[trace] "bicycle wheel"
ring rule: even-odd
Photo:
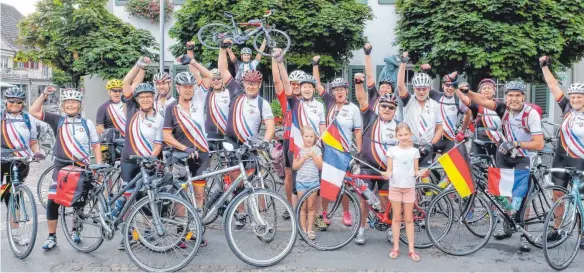
[[[56,166],[52,165],[44,171],[41,175],[37,183],[37,197],[42,206],[46,209],[47,205],[48,197],[48,190],[52,183],[52,176],[53,170]]]
[[[315,227],[313,229],[316,234],[316,239],[311,240],[303,230],[300,225],[301,221],[298,221],[298,228],[302,239],[309,245],[314,248],[325,251],[335,250],[343,247],[349,243],[356,235],[361,224],[361,217],[362,213],[359,198],[352,192],[345,190],[342,196],[338,197],[336,201],[330,201],[320,197],[327,207],[326,215],[330,223],[325,231],[320,231]],[[320,185],[307,191],[300,199],[296,208],[297,219],[301,219],[301,208],[307,206],[309,198],[313,197],[319,193]],[[350,215],[352,221],[350,226],[345,225],[343,222],[344,211],[343,206],[343,199]],[[318,203],[318,198],[314,198]]]
[[[433,245],[445,253],[456,256],[462,256],[469,255],[479,250],[486,245],[494,231],[495,223],[491,206],[479,207],[487,215],[480,220],[475,219],[471,222],[466,219],[469,217],[469,212],[472,212],[477,204],[491,204],[481,195],[476,193],[466,198],[461,198],[456,189],[450,189],[444,191],[434,198],[427,209],[426,222],[427,234]],[[475,233],[484,234],[484,236],[476,236]]]
[[[416,197],[416,204],[413,213],[415,239],[414,246],[421,249],[432,247],[433,244],[427,236],[425,218],[427,210],[431,202],[442,190],[437,186],[430,184],[423,184],[419,183],[415,185]],[[402,226],[400,236],[400,241],[407,245],[408,243],[405,227],[402,222]],[[402,210],[403,212],[403,205]]]
[[[541,248],[543,247],[543,240],[545,242],[547,234],[543,232],[545,228],[552,223],[545,221],[546,216],[550,210],[553,203],[553,198],[554,194],[563,193],[560,195],[564,195],[568,192],[565,188],[558,186],[548,186],[544,188],[537,190],[535,194],[528,196],[527,204],[528,205],[521,210],[519,224],[533,236],[525,236],[528,242],[536,247]]]
[[[6,225],[10,248],[16,257],[23,259],[27,257],[31,252],[35,244],[38,226],[38,220],[35,200],[31,190],[25,185],[21,184],[14,189],[10,198],[6,216]]]
[[[100,220],[98,202],[105,202],[105,200],[100,200],[99,197],[93,196],[83,206],[77,207],[60,207],[60,216],[62,230],[70,245],[77,250],[84,253],[89,253],[95,251],[103,243],[104,239],[102,233],[103,229]]]
[[[253,180],[257,178],[257,184],[252,183],[255,187],[259,187],[272,190],[276,192],[276,193],[280,193],[281,185],[277,184],[277,183],[272,171],[268,168],[264,166],[259,166],[257,170]]]
[[[546,223],[554,222],[557,228],[552,225],[546,225],[544,229],[544,234],[549,234],[553,231],[557,232],[559,238],[554,238],[548,237],[543,243],[544,255],[548,264],[555,270],[562,270],[568,267],[573,261],[576,258],[582,238],[582,227],[581,223],[582,219],[582,214],[581,207],[576,204],[574,196],[570,195],[566,195],[557,200],[551,208],[545,219]],[[562,219],[557,219],[557,217]]]
[[[212,23],[206,25],[199,29],[197,36],[200,42],[205,46],[211,49],[220,49],[220,43],[225,39],[231,37],[233,32],[231,27],[227,25],[219,23]]]
[[[270,190],[262,189],[255,189],[242,193],[235,197],[230,206],[225,217],[225,232],[229,246],[235,255],[244,262],[253,266],[260,267],[265,267],[274,265],[280,262],[290,253],[295,243],[297,234],[297,220],[290,205],[286,200],[276,193]],[[236,227],[234,219],[237,214],[245,214],[245,225],[242,227]],[[283,221],[279,219],[286,210],[291,216],[290,221]],[[244,204],[246,213],[238,213],[238,207]]]
[[[271,57],[275,48],[279,48],[283,50],[283,52],[287,52],[291,45],[291,40],[289,36],[283,31],[276,29],[267,29],[263,32],[260,32],[255,36],[253,45],[256,51],[264,56]],[[262,52],[260,49],[262,43],[265,38],[267,42],[265,48]]]
[[[123,240],[127,254],[134,263],[144,271],[178,271],[190,263],[197,253],[202,240],[202,228],[199,217],[192,206],[186,201],[179,197],[169,194],[157,194],[154,199],[144,198],[137,202],[128,217],[121,234],[129,234]]]

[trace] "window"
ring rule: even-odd
[[[24,62],[18,62],[17,65],[18,68],[24,68]]]
[[[128,1],[129,0],[115,0],[115,5],[118,6],[126,5]]]
[[[44,78],[48,78],[49,76],[49,70],[48,66],[44,65],[42,67],[42,74]]]
[[[185,3],[187,1],[185,0],[175,0],[172,2],[176,5],[181,5]]]
[[[0,65],[0,69],[1,67],[3,69],[8,68],[8,61],[9,61],[7,56],[1,56]]]
[[[396,2],[396,0],[378,0],[378,3],[381,4],[395,4]]]
[[[368,4],[368,0],[356,0],[358,3],[367,5]]]
[[[533,85],[531,89],[531,95],[530,93],[531,102],[540,106],[542,109],[544,117],[547,116],[548,112],[549,95],[550,93],[549,88],[545,85]]]
[[[354,75],[358,73],[362,73],[365,74],[365,66],[361,65],[350,65],[349,68],[348,79],[347,79],[349,83],[349,92],[347,98],[352,102],[358,105],[358,102],[356,97],[354,94],[355,86],[354,79]]]
[[[504,100],[505,98],[505,93],[504,95],[506,81],[501,81],[495,78],[496,86],[495,98],[498,99]]]

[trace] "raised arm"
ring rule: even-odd
[[[469,84],[466,82],[462,82],[456,90],[456,94],[464,105],[468,106],[466,107],[470,106],[471,102],[470,98],[464,93],[468,93],[469,89]]]
[[[407,63],[409,60],[409,56],[408,52],[403,52],[401,56],[401,62],[398,73],[397,78],[398,86],[398,90],[399,96],[403,98],[407,96],[408,92],[405,80],[406,68]]]
[[[355,91],[356,97],[359,103],[359,107],[361,111],[363,111],[367,109],[369,105],[368,104],[368,100],[366,92],[364,88],[364,80],[365,76],[361,73],[357,73],[354,77],[355,85]]]
[[[276,58],[276,56],[272,56],[272,73],[274,84],[276,94],[279,95],[284,91],[283,83],[281,79],[279,68]],[[287,96],[292,96],[291,91],[290,94],[286,93]]]
[[[287,71],[286,67],[283,61],[285,52],[284,52],[280,49],[276,49],[277,51],[278,56],[276,58],[277,63],[279,72],[282,82],[285,91],[287,96],[292,96],[292,90],[291,85]]]
[[[553,75],[548,66],[549,62],[549,57],[547,56],[543,56],[539,58],[540,65],[542,69],[545,80],[548,86],[556,101],[560,100],[562,98],[563,94],[563,93],[560,88],[557,80]]]
[[[39,120],[42,120],[43,112],[43,104],[45,100],[46,100],[48,96],[56,91],[56,88],[52,86],[47,86],[43,91],[43,92],[33,103],[29,109],[29,114],[35,118]]]
[[[372,46],[369,42],[364,45],[365,59],[365,73],[367,78],[366,79],[366,83],[368,87],[371,86],[375,85],[375,81],[374,72],[373,66],[370,54],[372,50]]]
[[[221,46],[218,59],[218,68],[223,79],[224,83],[228,83],[232,78],[232,76],[229,71],[228,66],[226,51],[230,52],[229,46],[231,45],[231,40],[229,39],[225,39],[221,45]]]
[[[265,37],[259,49],[259,51],[263,52],[264,51],[266,46],[266,42]],[[262,54],[261,53],[257,53],[255,59],[258,62],[260,62],[262,58]]]
[[[231,47],[227,47],[226,50],[227,53],[229,57],[229,60],[233,63],[235,63],[237,61],[237,57],[236,56],[233,52]]]
[[[495,111],[496,107],[496,102],[492,100],[489,99],[483,95],[469,90],[465,90],[462,92],[466,91],[465,95],[469,97],[471,101],[475,102],[475,103],[484,107],[485,107],[490,110]]]
[[[147,57],[141,57],[137,62],[135,66],[127,73],[123,80],[123,93],[124,97],[129,98],[133,95],[133,91],[135,87],[133,86],[134,82],[134,80],[140,72],[140,71],[144,71],[145,67],[150,63],[150,59]],[[144,74],[143,76],[142,74],[142,80],[143,78]]]
[[[312,60],[311,59],[311,63],[313,67],[313,77],[315,80],[317,84],[316,89],[320,97],[321,96],[324,94],[325,90],[321,82],[319,68],[320,56],[314,56]]]

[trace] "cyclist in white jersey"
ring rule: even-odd
[[[251,60],[252,54],[252,50],[247,47],[242,48],[240,52],[241,56],[241,61],[237,58],[229,46],[226,50],[230,60],[234,64],[235,72],[235,80],[241,81],[243,73],[249,70],[256,70],[259,65],[262,58],[262,55],[259,53],[256,54],[255,59]],[[262,51],[266,48],[266,40],[264,40],[261,45],[259,50]]]
[[[552,94],[563,112],[563,120],[560,129],[560,142],[556,150],[552,165],[553,168],[564,168],[569,167],[584,171],[584,83],[573,83],[568,89],[568,97],[566,97],[560,88],[558,82],[553,75],[549,68],[549,57],[543,55],[539,60],[546,82]],[[554,183],[559,186],[568,187],[571,179],[567,174],[554,173],[552,177]],[[547,237],[548,241],[556,241],[562,239],[562,235],[554,229]],[[563,208],[557,212],[556,219],[556,227],[560,223],[563,212]],[[558,191],[554,191],[554,201],[564,194]],[[584,248],[584,240],[580,243],[580,248]]]
[[[398,91],[404,105],[404,118],[403,122],[409,125],[414,135],[413,137],[414,145],[419,149],[421,156],[419,164],[420,167],[427,167],[432,164],[434,147],[441,139],[443,135],[443,125],[442,116],[440,112],[440,105],[429,97],[431,89],[431,78],[428,74],[422,73],[417,73],[412,80],[412,84],[414,88],[414,95],[412,96],[408,91],[406,86],[405,77],[406,64],[410,61],[408,51],[401,54],[401,62],[398,74]],[[422,182],[429,183],[429,178],[427,173],[422,178]]]
[[[154,101],[154,108],[158,113],[164,117],[166,106],[171,104],[177,100],[172,96],[171,89],[172,85],[171,79],[169,74],[165,72],[154,74],[153,79],[153,83],[156,90]]]
[[[377,114],[379,113],[379,109],[378,109],[380,97],[388,93],[393,94],[395,89],[395,84],[394,80],[390,77],[380,78],[378,83],[379,85],[377,88],[374,74],[374,70],[371,58],[372,45],[368,43],[364,44],[365,60],[365,67],[366,81],[368,92],[368,98],[369,102],[368,105],[370,105],[372,110]],[[398,99],[398,107],[396,111],[393,119],[398,121],[403,119],[400,109],[402,102]],[[363,111],[365,109],[360,109]]]
[[[544,147],[544,139],[541,124],[541,118],[535,109],[525,103],[525,97],[526,87],[524,83],[519,81],[510,81],[505,86],[505,90],[506,102],[496,101],[491,100],[480,94],[464,90],[469,98],[477,104],[487,108],[496,112],[502,120],[503,136],[503,141],[499,144],[499,148],[496,157],[496,163],[499,168],[514,169],[530,169],[530,152],[541,151]],[[494,234],[495,239],[503,239],[511,237],[513,230],[506,221],[503,228]],[[522,236],[519,250],[525,252],[530,251],[530,246],[526,239]],[[512,199],[514,204],[520,204],[521,198],[516,197]],[[526,210],[526,214],[530,213]]]

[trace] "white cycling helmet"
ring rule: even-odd
[[[67,100],[75,100],[81,102],[82,102],[83,96],[83,94],[79,91],[75,89],[68,89],[64,91],[61,96],[61,99],[63,102]]]
[[[568,95],[573,94],[584,94],[584,83],[573,83],[575,84],[571,84],[568,90]]]
[[[289,76],[289,78],[290,82],[294,82],[299,83],[304,77],[306,73],[304,71],[298,70],[294,70]]]
[[[412,84],[414,88],[429,87],[431,86],[432,79],[428,74],[424,73],[418,73],[413,77],[412,82]]]

